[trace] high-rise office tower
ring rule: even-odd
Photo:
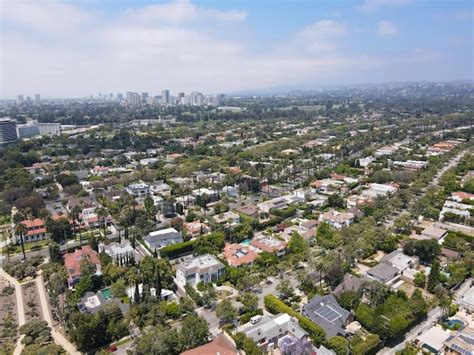
[[[24,99],[23,95],[18,95],[17,98],[17,103],[21,103],[25,100]]]
[[[0,118],[0,145],[4,145],[15,141],[18,139],[17,130],[17,121],[7,117],[4,118]]]
[[[169,90],[166,90],[166,89],[162,91],[162,103],[165,104],[169,104],[170,102],[170,94]]]
[[[123,101],[123,94],[122,93],[118,93],[117,95],[117,99],[119,102]]]
[[[42,100],[41,99],[40,94],[35,94],[35,102],[38,103]]]
[[[132,105],[139,105],[141,102],[141,98],[139,94],[137,93],[131,92],[127,92],[127,104]]]
[[[148,93],[146,92],[142,92],[141,97],[141,101],[142,103],[146,103],[146,101],[148,97]]]

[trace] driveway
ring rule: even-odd
[[[208,322],[209,326],[210,333],[214,336],[220,334],[219,321],[214,311],[210,309],[206,309],[202,307],[196,309],[197,314],[202,317]]]

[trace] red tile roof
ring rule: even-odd
[[[69,278],[79,277],[81,274],[80,268],[82,260],[87,259],[93,264],[100,267],[101,263],[97,254],[90,246],[82,246],[82,249],[79,249],[72,253],[68,253],[64,255],[64,262],[66,270],[68,274]]]
[[[234,343],[224,334],[221,334],[215,338],[210,342],[201,346],[194,348],[181,353],[181,355],[238,355],[239,353]]]
[[[36,218],[34,220],[30,220],[28,219],[22,221],[21,224],[22,224],[27,228],[37,228],[44,227],[44,222],[42,219]]]
[[[232,266],[237,267],[241,265],[253,263],[253,262],[258,256],[258,254],[247,247],[243,246],[239,244],[230,244],[226,243],[224,249],[224,256],[227,262]]]

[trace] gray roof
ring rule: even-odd
[[[368,276],[369,275],[385,282],[389,281],[397,275],[399,271],[398,269],[384,262],[382,262],[367,271]]]
[[[357,292],[362,286],[364,282],[362,279],[351,274],[347,273],[346,273],[342,282],[337,286],[333,292],[333,294],[337,295],[337,296],[346,291],[352,291]]]
[[[381,258],[380,262],[387,262],[389,261],[397,255],[403,251],[396,249],[390,253],[385,255]]]
[[[303,314],[324,329],[327,339],[337,335],[346,335],[344,328],[352,314],[340,306],[335,298],[332,294],[323,296],[317,295],[308,303],[303,306]]]
[[[112,298],[106,299],[101,291],[94,293],[89,291],[85,294],[77,304],[77,306],[80,312],[88,312],[94,314],[98,312],[107,304],[113,303],[117,304],[123,314],[128,313],[129,305],[121,302],[118,298]],[[87,303],[88,299],[92,297],[97,297],[98,303],[93,307],[88,306]]]

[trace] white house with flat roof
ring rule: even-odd
[[[205,254],[196,257],[188,261],[179,264],[176,269],[176,279],[180,285],[184,286],[188,284],[194,286],[201,282],[206,283],[215,282],[221,278],[224,273],[225,265],[214,256],[209,254]]]
[[[115,263],[125,258],[135,258],[135,251],[128,240],[122,240],[121,243],[112,242],[109,244],[99,243],[99,252],[105,253],[111,257],[113,262]]]
[[[146,244],[149,248],[153,250],[162,248],[169,245],[183,242],[182,236],[181,232],[180,232],[173,228],[168,228],[160,230],[151,232],[143,238]]]
[[[146,196],[150,194],[150,189],[148,185],[144,183],[134,183],[126,187],[126,192],[135,197],[142,197]]]

